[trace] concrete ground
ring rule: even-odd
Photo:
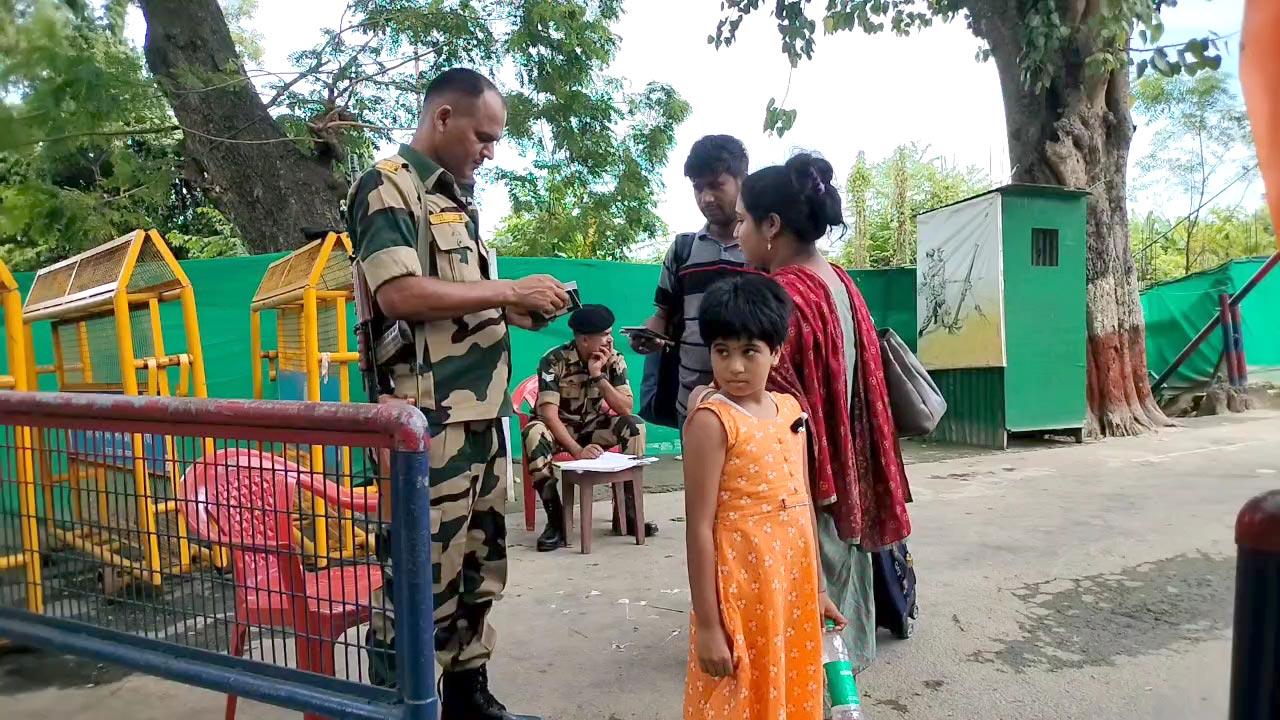
[[[901,642],[881,633],[879,659],[859,678],[870,718],[1196,719],[1226,716],[1234,569],[1232,529],[1236,511],[1249,496],[1280,485],[1280,412],[1189,420],[1186,427],[1149,437],[944,459],[949,453],[918,455],[909,470],[914,494],[912,549],[920,582],[921,614],[915,638]],[[679,717],[687,643],[688,596],[682,533],[683,496],[678,491],[650,495],[647,511],[663,528],[644,548],[607,535],[606,506],[597,504],[594,554],[533,552],[532,538],[512,516],[511,583],[496,615],[501,647],[492,667],[495,687],[509,706],[557,720],[666,720]],[[36,720],[202,718],[221,713],[221,696],[82,662],[36,654],[0,655],[0,696],[8,717]],[[296,714],[245,702],[240,718],[296,718]],[[675,463],[652,469],[652,486],[677,487]]]

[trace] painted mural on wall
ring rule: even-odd
[[[994,193],[921,215],[918,219],[917,285],[918,356],[927,369],[952,369],[1005,366],[1003,294],[1001,271],[1000,195]]]

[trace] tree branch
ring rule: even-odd
[[[309,137],[285,137],[255,140],[248,140],[217,136],[174,124],[149,128],[132,128],[113,130],[102,130],[78,132],[27,140],[2,147],[10,149],[83,137],[112,137],[159,134],[167,132],[178,131],[213,141],[249,145],[258,145],[299,141],[320,143],[326,140]],[[389,132],[413,130],[407,127],[390,127],[352,121],[335,121],[330,123],[308,124],[312,129],[319,130],[330,128],[350,128],[376,130]]]
[[[364,75],[351,81],[338,95],[342,96],[353,90],[358,84],[374,79],[398,69],[403,66],[437,52],[442,47],[441,43],[428,49],[411,56],[401,59],[397,62],[391,65],[385,66],[381,70]]]
[[[1126,50],[1131,53],[1148,53],[1160,50],[1180,49],[1184,47],[1188,41],[1184,41],[1148,47],[1127,47]],[[1226,35],[1215,35],[1213,39],[1217,41],[1222,41],[1229,40],[1239,35],[1241,31],[1237,31]]]
[[[23,147],[49,142],[53,142],[84,137],[110,137],[159,134],[167,132],[182,130],[177,124],[156,127],[146,128],[132,128],[113,130],[95,130],[64,134],[23,141],[4,146],[7,149]]]

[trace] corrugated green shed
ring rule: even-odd
[[[971,284],[979,285],[971,295],[957,295],[956,286],[969,284],[976,261],[949,268],[944,284],[948,293],[943,320],[955,317],[958,328],[932,329],[945,343],[940,351],[922,347],[922,356],[948,401],[948,412],[934,435],[938,440],[1000,448],[1006,447],[1009,434],[1053,431],[1080,432],[1086,414],[1085,373],[1085,224],[1087,193],[1049,186],[1011,185],[935,210],[930,233],[922,232],[917,286],[920,307],[931,307],[927,294],[927,253],[951,242],[946,213],[967,213],[954,232],[969,233],[975,259],[990,253],[977,246],[994,242],[999,256],[983,266],[998,275],[998,283],[986,273]],[[962,339],[967,331],[964,318],[978,317],[986,332],[972,335],[979,348],[941,334],[947,332]],[[982,296],[982,287],[989,287],[998,301],[972,310],[973,295]],[[993,210],[980,217],[972,211],[976,201]],[[952,352],[958,361],[948,364],[946,354]]]

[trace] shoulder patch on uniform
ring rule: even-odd
[[[401,165],[393,159],[386,159],[376,162],[374,167],[382,172],[391,173],[396,173],[401,169]]]
[[[555,380],[555,374],[551,372],[546,372],[542,374],[542,379],[547,382],[551,382]]]
[[[429,221],[430,225],[452,224],[465,223],[468,219],[465,213],[453,211],[446,211],[429,214]]]

